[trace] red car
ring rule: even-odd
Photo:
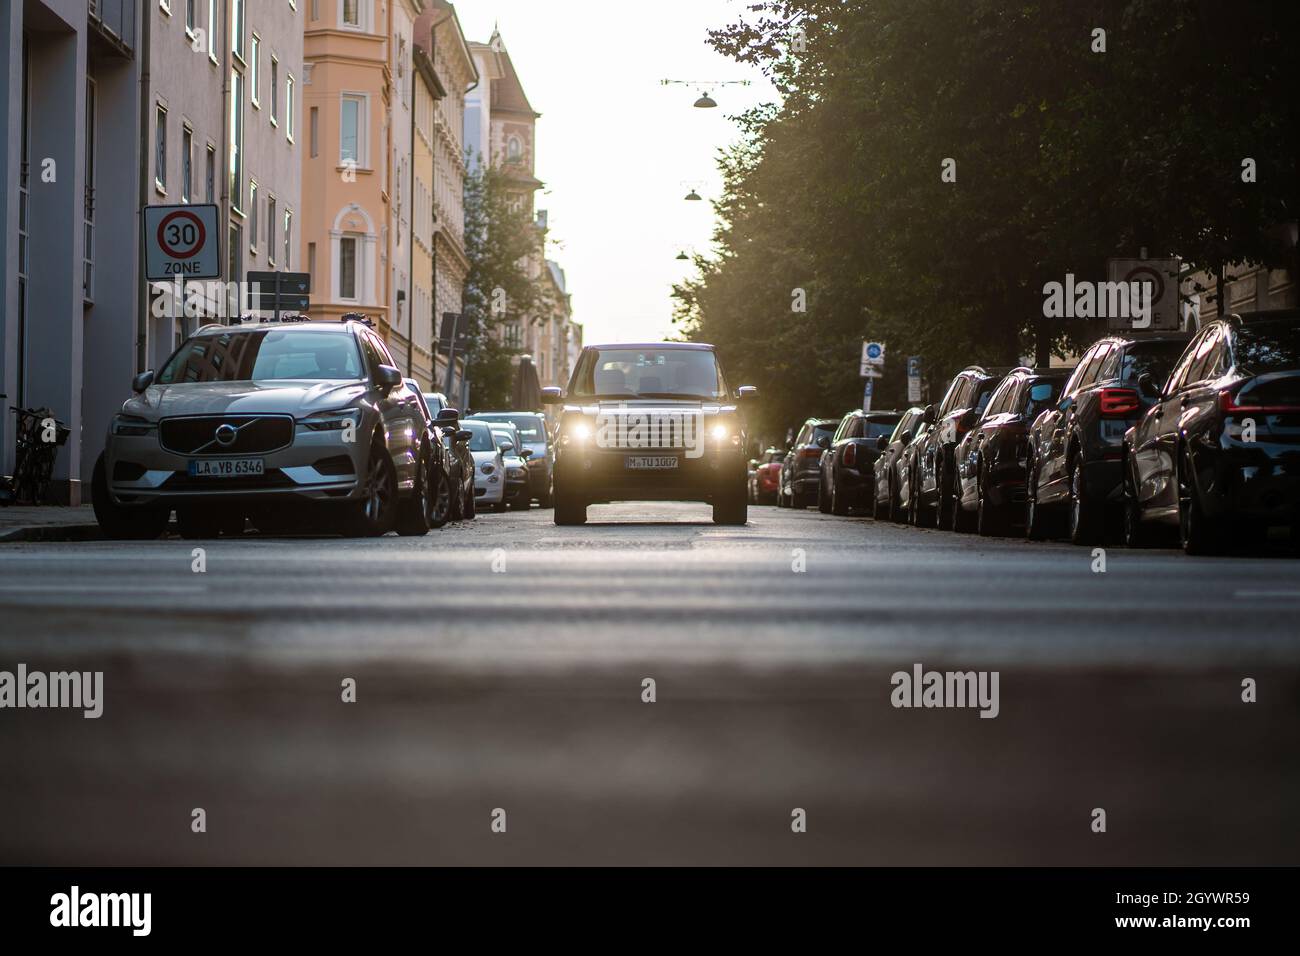
[[[753,504],[775,504],[782,465],[786,456],[786,452],[774,448],[770,448],[757,459],[757,466],[750,477],[749,486],[749,501]]]

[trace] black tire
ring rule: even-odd
[[[988,499],[987,492],[987,477],[985,473],[981,473],[977,483],[977,507],[975,519],[975,529],[978,534],[985,537],[1001,535],[1004,531],[1005,523],[1002,511],[991,504]]]
[[[457,522],[464,519],[465,497],[463,490],[463,477],[458,475],[454,482],[449,483],[450,499],[447,520],[453,522]]]
[[[818,491],[816,501],[819,511],[824,514],[830,514],[832,510],[831,503],[831,498],[832,492],[826,486],[824,480],[819,479]]]
[[[348,504],[343,523],[344,534],[354,537],[379,537],[393,530],[398,505],[396,475],[385,445],[377,437],[372,446],[366,473],[363,477],[364,489],[362,499]]]
[[[429,463],[426,459],[421,466],[415,486],[407,497],[399,502],[397,517],[395,523],[395,529],[400,536],[422,536],[430,530],[435,505],[433,483],[430,479]]]
[[[966,512],[963,507],[961,486],[959,480],[954,479],[954,491],[952,498],[950,529],[956,533],[966,533],[975,529],[977,515]]]
[[[1068,535],[1071,542],[1077,545],[1091,545],[1101,543],[1104,533],[1104,524],[1105,520],[1104,503],[1095,501],[1089,496],[1080,454],[1076,454],[1071,462],[1070,469],[1070,497]]]
[[[844,516],[848,515],[850,510],[844,495],[840,491],[840,485],[837,483],[831,487],[830,495],[829,512],[834,515],[839,516]],[[873,492],[873,518],[876,512],[874,489]]]
[[[1196,485],[1194,469],[1188,452],[1184,448],[1180,455],[1177,473],[1179,501],[1179,533],[1181,546],[1186,554],[1198,556],[1220,554],[1225,550],[1226,534],[1221,523],[1210,518],[1205,514]]]
[[[553,493],[553,487],[548,480],[548,485],[544,493],[538,499],[538,507],[544,509],[549,509],[553,507],[554,496]]]
[[[562,526],[576,526],[585,524],[587,517],[587,504],[575,496],[567,495],[561,490],[557,488],[554,500],[554,524]]]
[[[953,480],[949,473],[951,469],[946,465],[941,452],[936,474],[936,483],[935,526],[942,528],[953,528],[953,512],[955,505],[950,486]]]
[[[466,493],[464,502],[461,508],[461,520],[472,520],[476,517],[477,509],[476,499],[472,482]]]
[[[118,506],[111,500],[107,484],[103,454],[96,461],[92,476],[92,504],[96,519],[105,538],[112,540],[155,540],[165,532],[170,515],[170,509],[154,506],[149,506],[134,508]]]
[[[712,507],[712,516],[714,524],[733,526],[747,524],[747,503],[743,488],[737,487],[714,496]]]
[[[1026,504],[1025,535],[1027,539],[1037,541],[1046,540],[1052,536],[1052,519],[1037,502],[1037,484],[1036,469],[1032,461],[1028,467],[1026,483]]]
[[[1138,501],[1129,466],[1126,458],[1124,462],[1124,497],[1123,520],[1123,539],[1125,546],[1131,549],[1140,549],[1150,547],[1152,536],[1144,521],[1141,507]]]
[[[188,540],[218,539],[227,517],[220,508],[213,506],[179,506],[176,510],[177,527],[181,538]]]

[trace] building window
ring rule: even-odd
[[[155,152],[155,183],[158,191],[165,194],[167,181],[166,174],[166,132],[167,110],[159,104],[156,108]]]
[[[260,88],[260,50],[261,40],[257,33],[253,33],[251,37],[250,48],[249,77],[250,89],[250,101],[254,107],[260,108],[259,92]]]
[[[87,78],[86,88],[85,135],[85,181],[83,201],[83,296],[86,301],[94,300],[94,266],[95,238],[94,223],[95,201],[97,91],[94,79]]]
[[[276,200],[273,196],[268,198],[267,235],[267,259],[270,266],[274,267],[276,250]]]
[[[341,99],[340,148],[340,159],[342,163],[351,163],[364,167],[366,158],[365,126],[366,120],[365,100],[363,96],[344,94]]]
[[[272,56],[270,62],[270,121],[272,125],[278,125],[278,95],[279,73],[279,64],[277,58]]]
[[[239,292],[235,284],[239,283],[243,280],[242,238],[242,227],[237,223],[232,221],[229,230],[228,255],[228,272],[227,281],[229,285],[228,314],[236,316],[241,314],[241,305]]]
[[[188,36],[193,36],[197,23],[197,7],[199,0],[186,0],[186,32]]]
[[[181,197],[183,202],[189,203],[192,199],[192,147],[193,133],[189,125],[184,125],[182,136],[181,175]]]
[[[283,257],[281,265],[283,269],[291,269],[292,220],[292,212],[286,208],[284,213],[283,236]]]
[[[244,38],[245,28],[245,0],[231,0],[232,21],[231,25],[232,33],[232,51],[243,60],[245,53],[245,42]]]
[[[206,149],[205,182],[205,190],[206,202],[210,204],[215,202],[215,181],[216,159],[216,150],[214,146],[208,145]]]
[[[508,141],[507,148],[507,161],[514,163],[519,163],[522,159],[522,145],[520,139],[516,136],[511,136]]]
[[[362,0],[341,0],[341,19],[344,26],[360,29],[364,26],[362,19],[363,13],[361,4]]]
[[[309,133],[310,157],[315,159],[318,155],[319,112],[318,107],[311,107],[309,113]]]
[[[294,122],[295,94],[295,81],[292,75],[288,73],[286,83],[286,99],[285,103],[286,109],[285,116],[286,134],[288,141],[293,142],[295,129]]]
[[[255,256],[259,229],[258,214],[259,210],[258,195],[258,183],[250,178],[248,215],[249,223],[250,253]]]
[[[357,248],[358,242],[355,237],[342,237],[339,243],[339,262],[337,271],[339,279],[339,298],[347,300],[357,300]]]
[[[310,18],[314,21],[319,19],[319,4],[318,0],[311,0],[310,11]]]
[[[217,62],[216,48],[217,26],[217,8],[220,0],[208,0],[207,50],[210,59],[215,63]]]
[[[234,197],[233,202],[237,204],[242,201],[242,191],[244,155],[243,142],[244,129],[242,107],[244,95],[244,77],[236,70],[232,70],[232,83],[230,129],[230,158],[229,162],[230,184],[229,194]]]

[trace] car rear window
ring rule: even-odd
[[[877,438],[881,436],[890,436],[897,424],[897,420],[868,420],[866,424],[865,438]]]
[[[515,415],[491,413],[486,413],[481,416],[474,416],[475,420],[481,420],[489,422],[502,422],[514,425],[518,430],[523,441],[530,444],[545,443],[546,437],[543,416],[532,414],[521,414]]]
[[[1149,374],[1154,382],[1163,383],[1168,377],[1172,369],[1186,349],[1187,343],[1175,340],[1164,340],[1160,341],[1140,342],[1130,344],[1125,351],[1119,377],[1122,384],[1135,384],[1143,374]]]
[[[1234,345],[1236,364],[1255,374],[1300,368],[1300,321],[1283,321],[1273,320],[1244,325],[1236,330]]]

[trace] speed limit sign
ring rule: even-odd
[[[215,204],[156,205],[144,207],[145,270],[147,280],[200,279],[220,277],[218,208]]]

